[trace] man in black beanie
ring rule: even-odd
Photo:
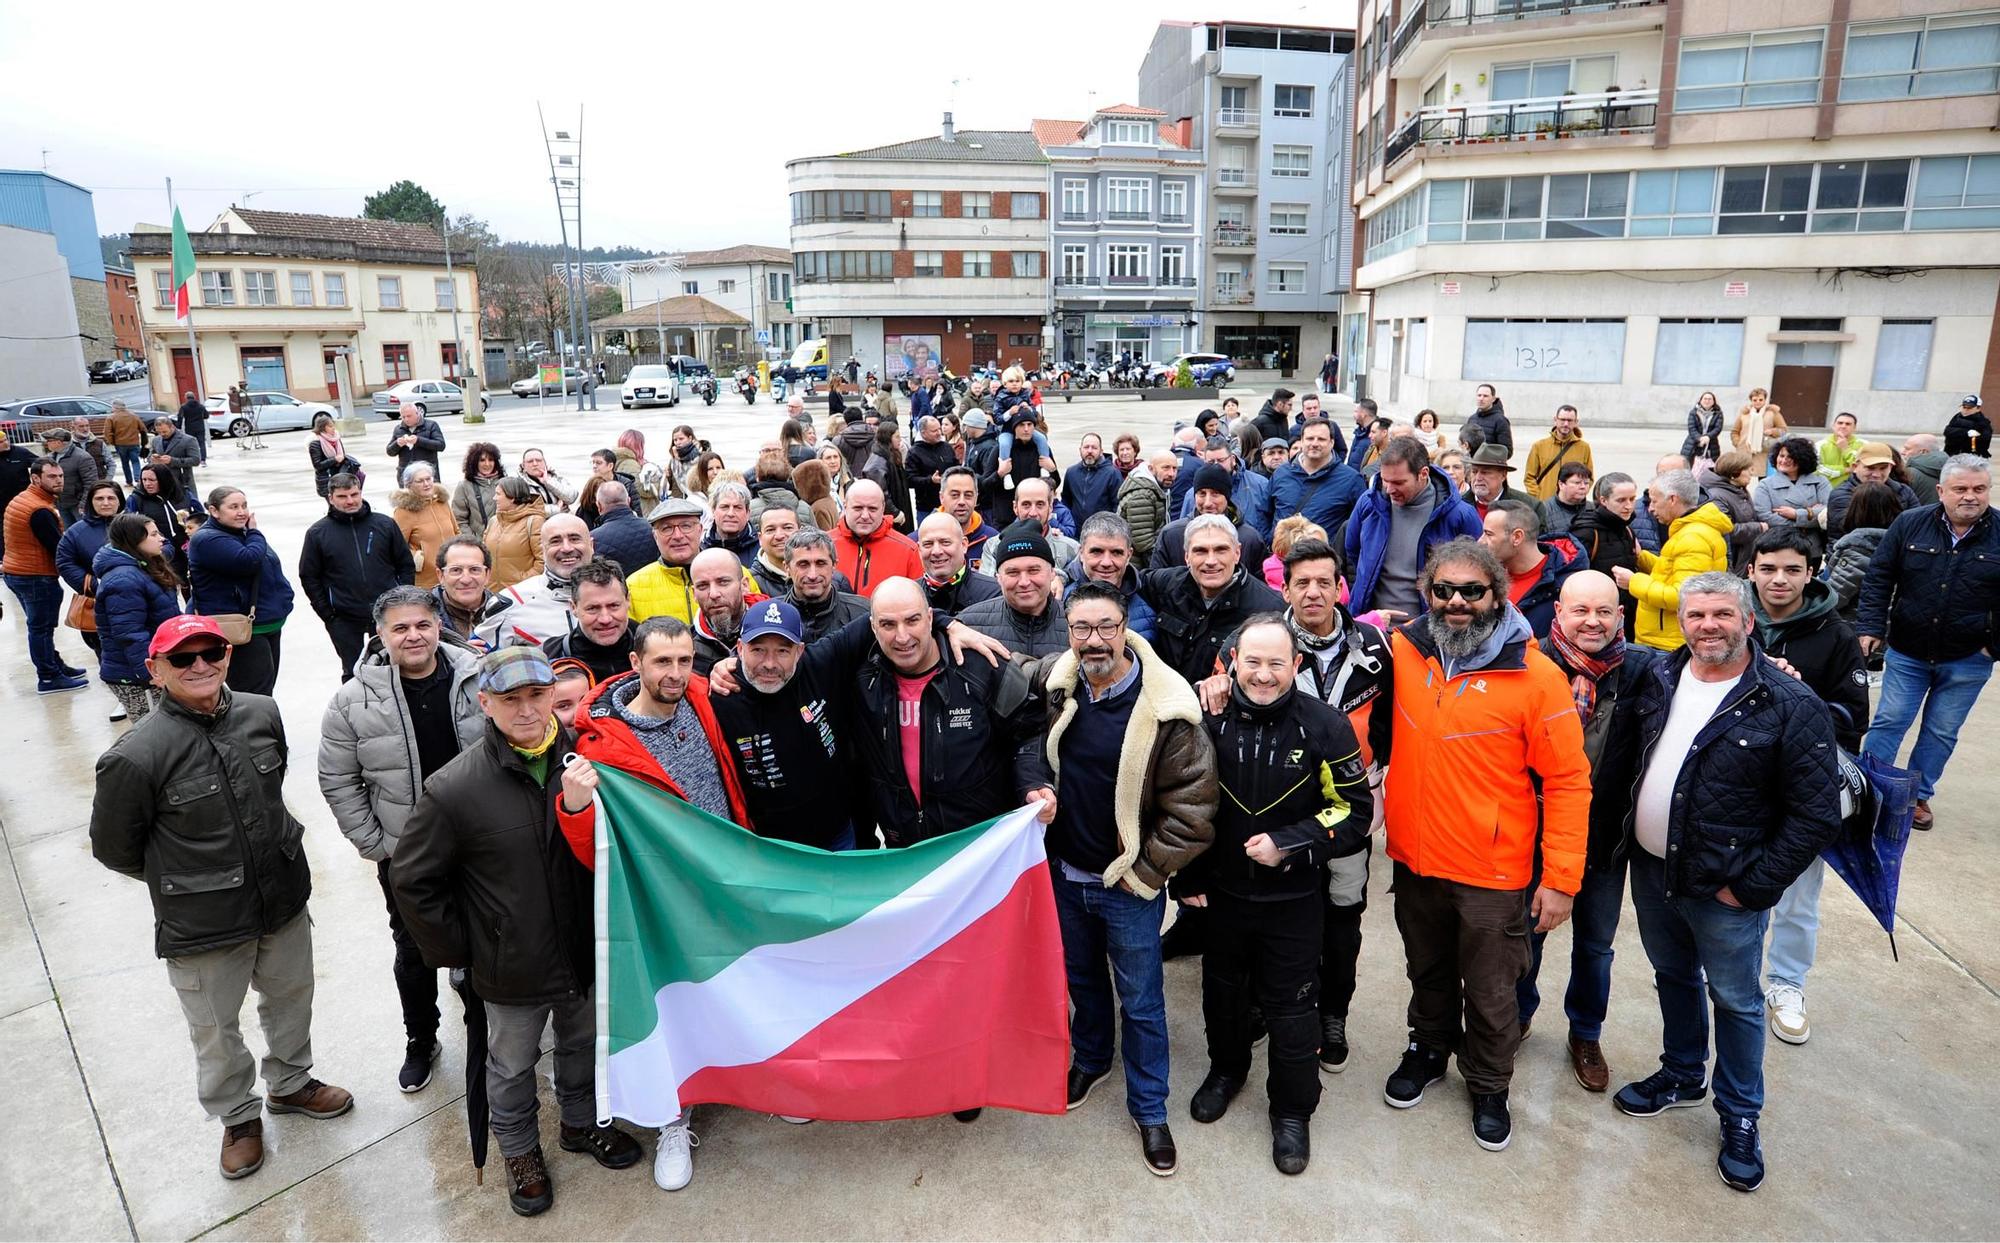
[[[967,606],[956,617],[965,625],[1005,644],[1013,652],[1033,659],[1061,653],[1070,649],[1063,606],[1054,594],[1058,578],[1050,541],[1032,522],[1022,521],[1007,528],[991,545],[1000,596]]]

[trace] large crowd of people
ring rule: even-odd
[[[1347,1025],[1378,838],[1409,978],[1407,1040],[1384,1083],[1388,1106],[1418,1107],[1456,1057],[1480,1147],[1508,1147],[1512,1069],[1539,1011],[1546,934],[1571,922],[1564,1046],[1577,1083],[1635,1118],[1713,1099],[1720,1177],[1742,1192],[1761,1185],[1764,1038],[1804,1043],[1825,848],[1839,830],[1835,747],[1895,762],[1913,724],[1918,829],[2000,645],[2000,528],[1990,507],[1990,423],[1971,394],[1940,436],[1871,441],[1847,413],[1815,444],[1755,389],[1732,421],[1709,392],[1648,479],[1598,472],[1576,407],[1558,407],[1545,436],[1518,435],[1491,384],[1448,442],[1434,410],[1398,423],[1361,399],[1349,425],[1283,388],[1246,415],[1233,397],[1151,443],[1087,432],[1064,468],[1033,389],[1016,368],[992,391],[930,392],[907,426],[887,391],[814,425],[799,394],[746,471],[680,424],[656,460],[636,427],[563,477],[543,449],[474,441],[448,484],[445,430],[408,406],[381,450],[315,428],[307,463],[327,507],[289,567],[269,544],[241,487],[195,485],[203,449],[174,420],[112,430],[124,487],[90,426],[48,428],[39,454],[0,439],[5,581],[21,609],[41,693],[71,693],[89,682],[56,648],[60,627],[80,632],[129,727],[99,761],[90,833],[96,858],[148,886],[167,972],[189,1019],[201,1106],[223,1125],[220,1172],[240,1179],[262,1165],[264,1112],[336,1117],[354,1098],[312,1075],[313,941],[302,827],[281,796],[290,756],[276,700],[283,632],[302,594],[338,652],[342,683],[321,718],[315,771],[336,824],[381,881],[406,1040],[399,1090],[425,1090],[440,1055],[438,969],[486,1020],[492,1125],[517,1213],[546,1210],[555,1190],[537,1119],[539,1037],[553,1024],[560,1147],[618,1169],[643,1159],[635,1136],[594,1116],[592,764],[628,771],[747,831],[834,851],[900,848],[1031,804],[1044,824],[1073,1017],[1067,1106],[1080,1109],[1117,1062],[1146,1168],[1174,1173],[1164,961],[1199,953],[1208,1067],[1186,1104],[1197,1124],[1224,1116],[1264,1042],[1274,1164],[1305,1171],[1321,1076],[1353,1065]],[[1662,1054],[1614,1092],[1603,1049],[1614,938],[1628,895],[1658,988]],[[695,1139],[684,1117],[658,1133],[654,1178],[668,1191],[689,1183]],[[254,988],[268,1045],[262,1098],[236,1016]],[[362,498],[369,465],[396,470],[389,513]]]

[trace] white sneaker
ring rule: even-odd
[[[812,1123],[814,1119],[806,1117],[802,1117],[785,1115],[772,1115],[785,1123],[796,1125],[804,1125]]]
[[[1810,1031],[1802,990],[1787,983],[1771,986],[1766,995],[1766,1001],[1769,1029],[1778,1039],[1792,1045],[1802,1045],[1809,1039]]]
[[[692,1148],[699,1145],[698,1136],[689,1128],[685,1114],[681,1118],[659,1130],[653,1174],[656,1185],[666,1192],[673,1192],[685,1188],[691,1180],[693,1172]]]

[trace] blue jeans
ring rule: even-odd
[[[1624,898],[1627,861],[1621,859],[1612,866],[1587,868],[1573,905],[1570,922],[1572,941],[1569,981],[1563,1004],[1572,1036],[1580,1040],[1600,1040],[1609,1002],[1614,942]],[[1527,1023],[1539,1007],[1540,995],[1537,983],[1547,933],[1533,933],[1531,967],[1515,986],[1522,1024]]]
[[[1766,978],[1769,985],[1788,984],[1803,991],[1807,975],[1815,961],[1817,937],[1820,924],[1819,904],[1826,867],[1823,858],[1816,858],[1787,890],[1770,913],[1770,934],[1766,962]]]
[[[1073,1067],[1091,1076],[1109,1070],[1114,1049],[1113,984],[1122,1018],[1122,1046],[1129,1114],[1142,1126],[1166,1124],[1170,1060],[1159,937],[1165,909],[1164,894],[1145,901],[1120,889],[1069,880],[1056,864],[1051,871],[1063,943],[1068,988],[1074,1012],[1072,1023]]]
[[[115,446],[127,487],[137,486],[143,459],[143,446],[138,445],[130,446]]]
[[[60,620],[62,589],[59,578],[52,576],[6,574],[4,580],[22,606],[30,656],[40,681],[46,684],[63,678],[62,665],[54,645],[53,632]]]
[[[1632,899],[1643,945],[1654,969],[1663,1026],[1662,1067],[1686,1084],[1701,1084],[1709,1050],[1709,1011],[1703,992],[1704,981],[1715,1011],[1715,1062],[1712,1083],[1715,1109],[1724,1117],[1758,1119],[1763,1101],[1764,1013],[1760,975],[1767,913],[1730,907],[1713,898],[1667,897],[1664,892],[1664,862],[1642,849],[1634,849],[1630,867]]]
[[[1904,737],[1922,707],[1922,722],[1907,767],[1919,776],[1917,797],[1925,801],[1934,796],[1936,785],[1955,746],[1960,728],[1993,671],[1993,661],[1979,653],[1951,661],[1930,663],[1903,654],[1891,647],[1885,653],[1881,691],[1873,721],[1864,741],[1863,752],[1894,765]]]

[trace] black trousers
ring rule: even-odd
[[[1346,1019],[1355,989],[1358,960],[1362,945],[1362,919],[1367,906],[1367,882],[1373,844],[1357,854],[1332,861],[1326,895],[1318,984],[1317,1006],[1322,1019]]]
[[[416,943],[407,930],[391,889],[391,860],[378,861],[378,877],[387,905],[390,930],[394,947],[393,974],[399,997],[407,1040],[433,1046],[437,1041],[440,1019],[436,970],[426,965]]]
[[[281,630],[265,634],[253,635],[249,643],[233,648],[229,668],[226,684],[235,692],[271,695],[275,687],[279,669],[281,653]]]
[[[1308,1118],[1314,1112],[1321,1092],[1317,1059],[1320,1037],[1313,997],[1320,954],[1325,900],[1320,892],[1274,901],[1250,901],[1218,891],[1210,894],[1203,968],[1203,1004],[1211,1071],[1246,1080],[1251,1064],[1250,1004],[1254,999],[1263,1011],[1269,1032],[1267,1090],[1273,1117]]]
[[[337,614],[326,620],[326,629],[340,659],[342,668],[342,683],[352,679],[354,667],[359,658],[372,631],[372,619],[354,619]]]

